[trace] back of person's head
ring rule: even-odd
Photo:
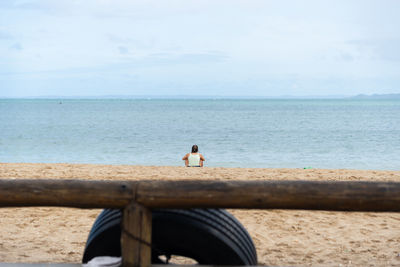
[[[198,151],[198,146],[197,145],[193,145],[192,148],[192,153],[197,153]]]

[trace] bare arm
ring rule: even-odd
[[[200,155],[200,166],[203,167],[203,161],[205,161],[205,159],[202,154],[198,154]]]
[[[185,161],[185,166],[187,167],[189,163],[188,161],[189,153],[187,154],[181,159]]]

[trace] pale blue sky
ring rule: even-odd
[[[224,96],[340,95],[400,93],[400,1],[321,1],[238,1],[232,0],[210,1],[174,0],[156,1],[66,0],[20,1],[2,0],[0,4],[0,97],[47,96],[154,95]]]

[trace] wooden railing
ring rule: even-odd
[[[164,181],[155,180],[133,181],[68,180],[52,179],[0,179],[0,207],[54,206],[84,208],[114,208],[123,209],[121,244],[123,266],[148,267],[151,263],[151,213],[151,208],[233,208],[256,209],[296,209],[342,211],[373,211],[377,212],[400,211],[400,183],[394,182],[363,182],[331,181],[327,182],[313,181],[215,181],[196,180]]]

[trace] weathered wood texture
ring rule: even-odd
[[[151,264],[151,244],[152,214],[150,210],[139,204],[135,203],[131,203],[123,210],[123,217],[121,239],[122,267],[149,267]]]
[[[359,211],[400,211],[400,183],[390,182],[360,182],[332,181],[328,182],[314,181],[189,181],[103,181],[81,180],[38,180],[0,179],[0,206],[64,206],[84,208],[123,208],[131,202],[135,201],[149,208],[191,208],[195,207],[210,208],[304,209],[317,210]]]
[[[400,183],[380,182],[351,182],[335,181],[329,182],[307,181],[188,181],[184,182],[174,181],[167,182],[163,181],[141,182],[138,188],[136,199],[145,206],[161,208],[171,207],[178,208],[201,207],[236,208],[282,209],[334,210],[343,211],[400,211]]]
[[[85,208],[121,208],[129,204],[134,197],[136,189],[136,183],[120,181],[116,182],[112,181],[67,180],[53,179],[0,179],[0,206],[59,206]]]

